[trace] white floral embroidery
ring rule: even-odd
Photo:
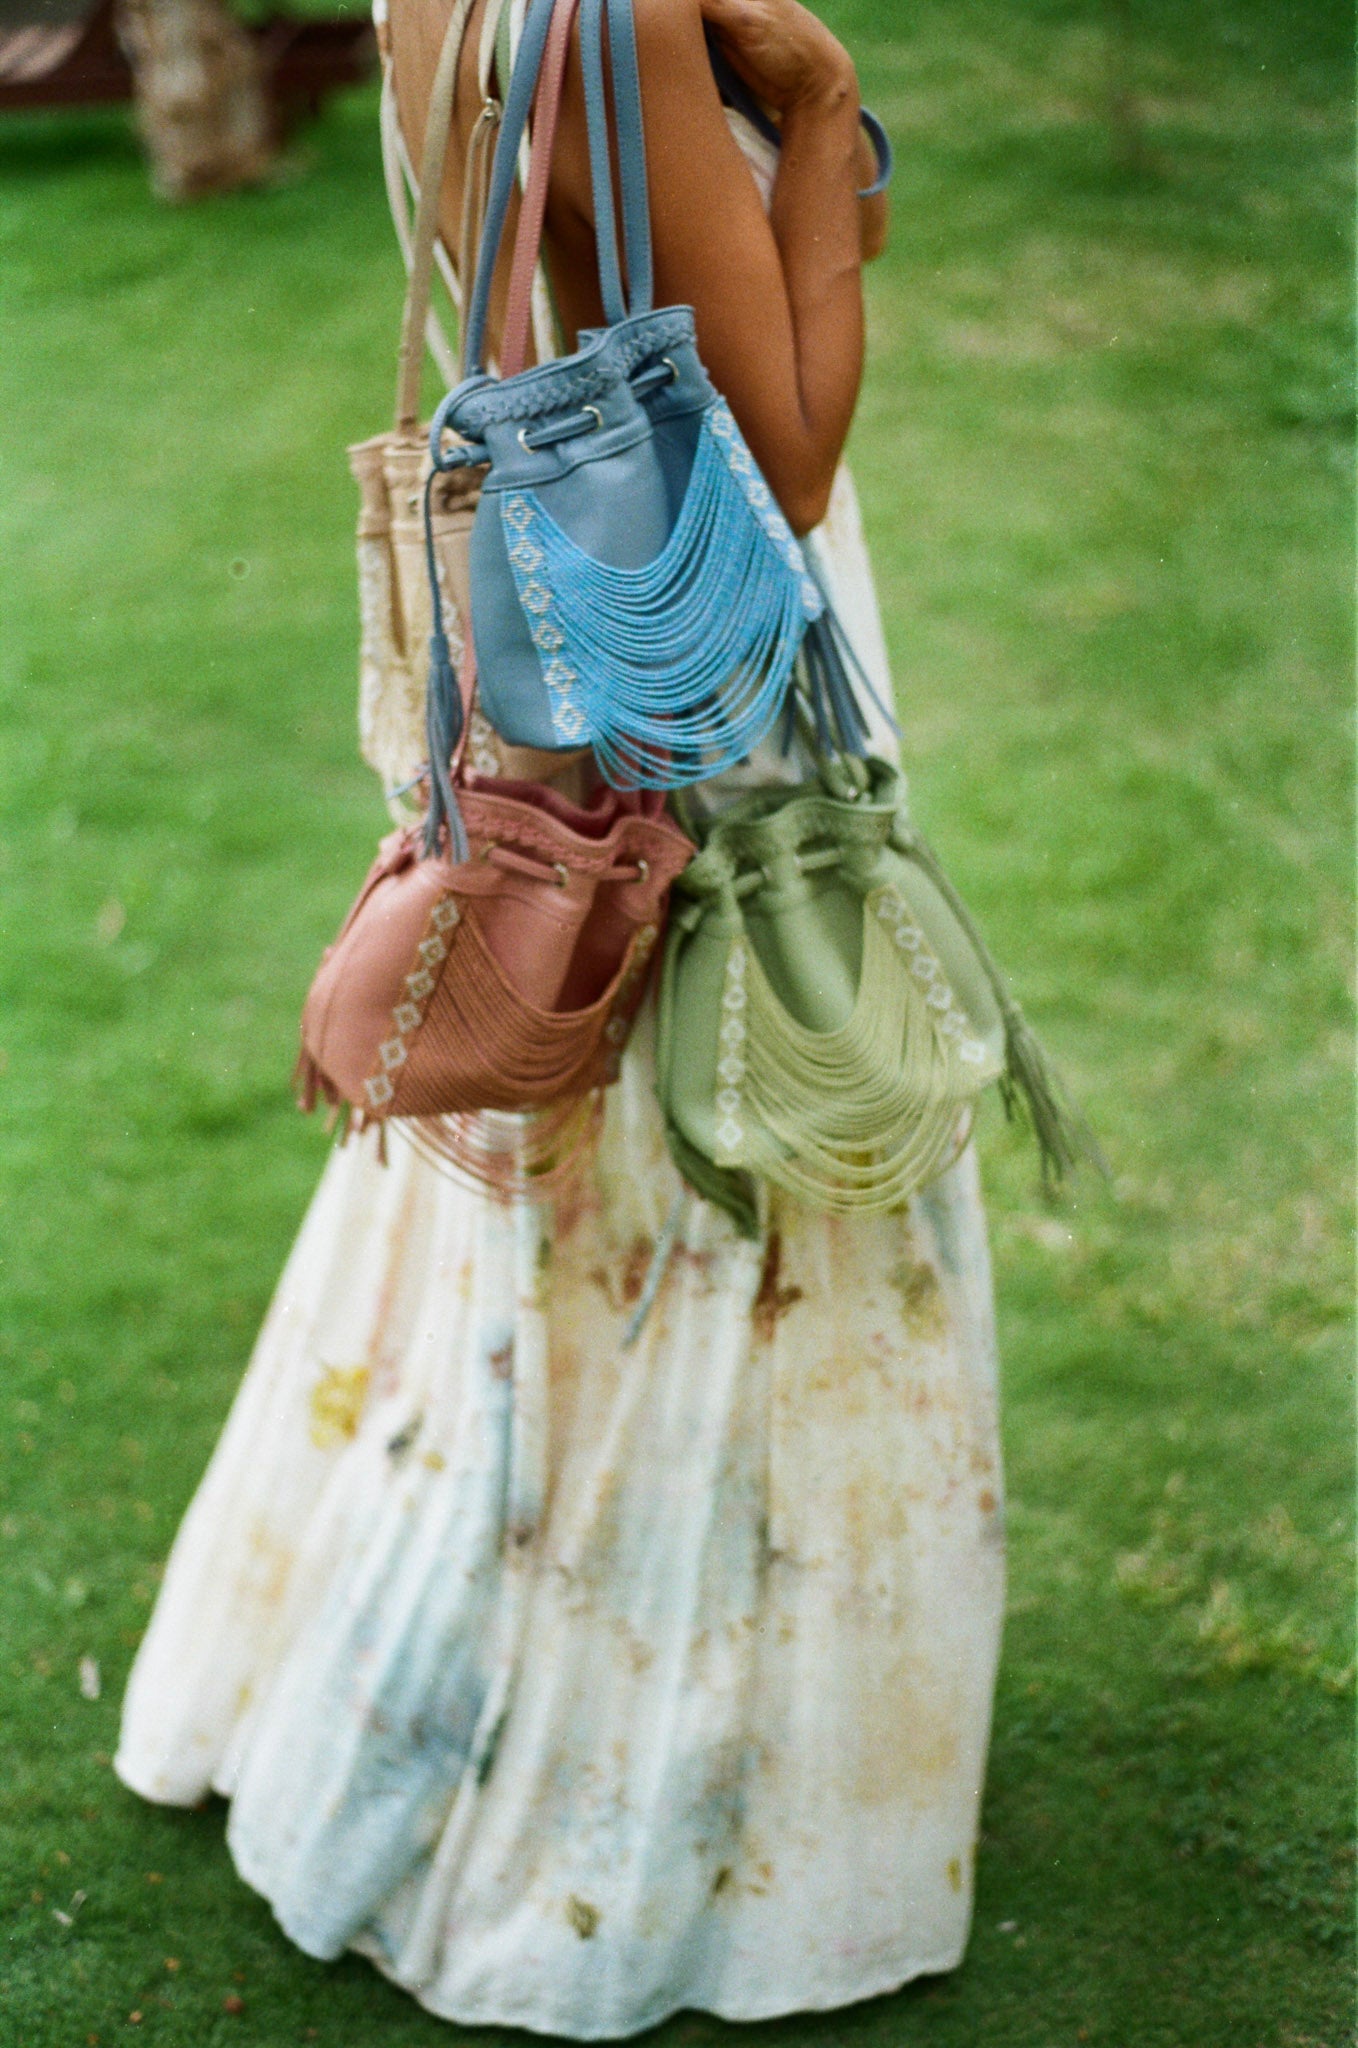
[[[541,548],[525,535],[521,536],[509,550],[511,561],[515,567],[526,575],[534,575],[542,565],[545,558]]]
[[[383,1110],[396,1094],[391,1074],[401,1068],[409,1058],[409,1041],[424,1021],[426,1001],[437,985],[432,968],[447,956],[448,946],[441,934],[451,933],[461,920],[461,908],[450,894],[437,901],[430,915],[430,929],[416,951],[426,965],[404,977],[408,1000],[401,1001],[392,1012],[393,1035],[378,1047],[381,1071],[364,1082],[369,1107],[374,1111]]]
[[[732,473],[761,526],[790,571],[797,577],[805,615],[809,620],[820,616],[824,606],[819,590],[807,570],[805,559],[792,531],[769,490],[726,402],[719,397],[706,414],[706,425],[715,438]]]
[[[744,946],[736,941],[728,955],[725,972],[718,1037],[720,1051],[716,1073],[721,1084],[714,1099],[719,1118],[715,1132],[715,1156],[717,1165],[734,1166],[741,1164],[740,1151],[744,1138],[742,1118],[745,1062],[747,990],[745,985],[746,957]]]
[[[579,674],[562,653],[566,637],[556,613],[551,588],[537,576],[547,557],[530,532],[539,512],[531,499],[520,491],[506,497],[501,516],[516,537],[506,548],[521,605],[528,617],[533,644],[544,658],[542,669],[555,736],[564,743],[577,745],[588,738],[587,720],[578,698]]]
[[[975,1036],[969,1020],[955,996],[943,970],[904,900],[897,891],[888,886],[878,891],[871,901],[877,916],[902,953],[908,956],[912,976],[926,987],[926,1003],[939,1014],[939,1032],[953,1044],[961,1061],[975,1065],[985,1064],[989,1056],[985,1047]]]

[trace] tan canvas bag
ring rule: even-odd
[[[455,274],[437,243],[437,214],[450,140],[458,71],[473,0],[456,0],[433,81],[413,231],[405,221],[399,137],[389,66],[384,80],[382,120],[388,191],[410,273],[403,310],[394,427],[348,449],[349,464],[360,491],[357,548],[360,621],[359,733],[362,756],[381,778],[393,819],[404,824],[419,811],[415,788],[426,756],[425,705],[431,613],[424,549],[421,496],[430,465],[426,431],[419,419],[420,376],[425,343],[450,382],[459,368],[429,300],[436,257],[457,303],[457,277],[466,278],[465,252],[476,247],[486,179],[501,112],[488,90],[499,4],[488,8],[478,61],[484,103],[468,145],[461,233],[463,263]],[[468,544],[480,483],[479,472],[466,471],[438,479],[433,505],[435,551],[452,654],[460,665],[464,651],[463,621],[469,615]],[[472,766],[494,771],[496,761],[476,758],[489,736],[479,718],[472,736]]]

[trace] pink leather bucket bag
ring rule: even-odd
[[[304,1005],[298,1078],[304,1108],[319,1096],[350,1108],[359,1124],[414,1118],[410,1135],[481,1179],[537,1179],[565,1163],[588,1124],[590,1099],[614,1076],[661,934],[670,884],[694,848],[652,796],[601,788],[595,801],[583,807],[547,786],[468,776],[458,792],[472,857],[422,856],[419,827],[387,837],[335,941],[324,956]],[[478,1113],[543,1111],[507,1150],[474,1128]]]

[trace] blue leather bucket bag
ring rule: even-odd
[[[430,434],[436,469],[488,464],[470,545],[471,609],[481,706],[498,733],[512,744],[557,751],[592,745],[605,777],[619,787],[673,788],[716,774],[746,755],[769,730],[783,705],[805,629],[824,611],[823,593],[724,401],[699,362],[690,307],[654,309],[645,145],[631,0],[581,0],[580,26],[601,295],[608,326],[580,334],[577,352],[502,379],[486,372],[485,336],[490,290],[518,160],[553,12],[553,0],[531,0],[506,99],[465,337],[470,374],[440,404]],[[626,291],[615,214],[604,69],[605,18],[616,131]],[[450,692],[455,682],[436,649],[435,669]]]

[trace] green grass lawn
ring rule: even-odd
[[[992,1110],[983,1137],[997,1256],[1011,1500],[1011,1592],[970,1955],[957,1975],[848,2012],[745,2030],[742,2039],[954,2048],[1338,2048],[1352,2038],[1349,1255],[1349,23],[1337,8],[1131,0],[1140,165],[1117,170],[1106,117],[1108,50],[1097,0],[840,0],[831,8],[899,145],[893,249],[871,278],[872,359],[853,444],[891,636],[916,804],[1100,1130],[1114,1181],[1045,1207],[1028,1153]],[[344,444],[386,423],[399,289],[369,94],[333,107],[302,144],[304,174],[269,191],[174,213],[154,204],[122,115],[7,122],[0,130],[0,1360],[2,2041],[37,2048],[123,2041],[407,2048],[456,2038],[356,1960],[322,1968],[292,1950],[228,1864],[220,1808],[180,1815],[140,1805],[111,1776],[119,1696],[172,1533],[206,1460],[325,1149],[288,1094],[298,1003],[383,822],[353,739],[355,608]],[[666,2044],[718,2042],[735,2031],[690,2015],[662,2030]],[[81,1659],[98,1662],[100,1697],[82,1696]]]

